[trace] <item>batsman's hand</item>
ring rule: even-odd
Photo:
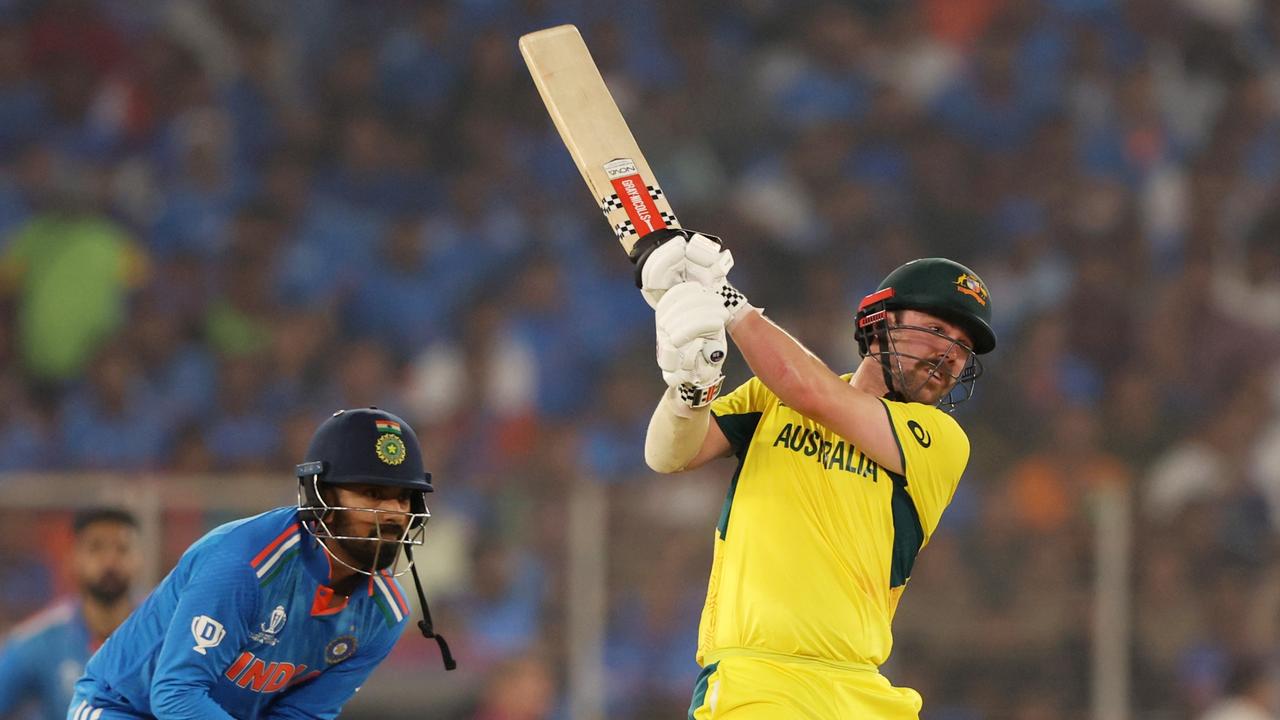
[[[637,259],[638,284],[647,303],[655,309],[665,293],[675,285],[684,282],[696,282],[710,289],[727,283],[727,275],[734,262],[731,252],[722,246],[719,240],[697,232],[673,230],[671,235]]]
[[[656,305],[657,361],[667,385],[677,390],[680,399],[694,409],[708,405],[718,394],[724,379],[722,368],[727,352],[725,323],[730,316],[719,296],[699,283],[686,282],[677,284],[664,293]]]

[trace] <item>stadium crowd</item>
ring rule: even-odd
[[[957,411],[975,449],[963,482],[900,607],[888,677],[921,690],[929,720],[1082,718],[1089,706],[1095,503],[1105,489],[1133,498],[1133,704],[1140,718],[1199,718],[1230,695],[1239,668],[1273,663],[1280,638],[1280,194],[1280,3],[1250,0],[916,0],[595,3],[584,0],[460,0],[456,2],[0,0],[0,472],[275,473],[285,485],[316,421],[338,407],[377,405],[401,414],[417,427],[438,489],[432,510],[468,527],[466,581],[436,593],[460,663],[483,679],[455,716],[493,720],[565,714],[566,508],[576,485],[603,483],[610,503],[605,670],[610,718],[681,717],[696,675],[693,651],[717,510],[731,470],[660,479],[643,466],[643,429],[663,386],[651,355],[651,314],[545,114],[516,50],[518,34],[565,21],[578,24],[684,224],[723,236],[737,254],[736,282],[835,369],[853,367],[852,310],[888,270],[911,257],[946,255],[975,268],[990,286],[1000,342],[972,399]],[[56,584],[56,567],[0,554],[0,630],[44,603]],[[433,660],[413,639],[391,663],[428,667]],[[748,377],[735,355],[730,381]]]

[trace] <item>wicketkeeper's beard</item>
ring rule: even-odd
[[[85,593],[94,601],[100,604],[109,606],[117,603],[129,592],[129,582],[121,574],[111,571],[107,571],[95,580],[85,582],[82,586]]]
[[[395,563],[400,553],[400,542],[389,538],[402,538],[404,528],[396,524],[384,522],[380,526],[375,526],[362,535],[357,533],[352,526],[350,510],[336,512],[339,517],[335,519],[334,535],[348,537],[334,539],[357,568],[375,572],[387,569]],[[353,539],[363,537],[369,539]]]

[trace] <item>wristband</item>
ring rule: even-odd
[[[678,386],[677,391],[680,400],[689,407],[695,409],[707,406],[719,396],[725,376],[721,374],[710,383],[703,385],[697,385],[690,383],[682,383]]]

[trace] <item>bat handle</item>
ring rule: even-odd
[[[675,237],[682,237],[687,240],[697,233],[712,240],[718,244],[723,245],[722,239],[717,236],[686,229],[667,227],[648,233],[639,238],[628,254],[630,260],[635,266],[634,280],[637,288],[643,288],[642,271],[645,262],[651,253],[666,242]]]

